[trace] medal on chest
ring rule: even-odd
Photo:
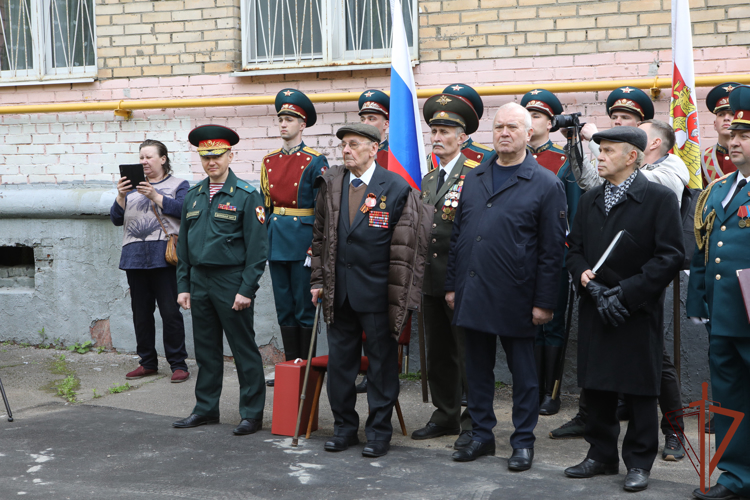
[[[366,213],[376,206],[377,201],[376,197],[373,193],[369,193],[363,204],[360,208],[361,213]]]
[[[741,228],[745,228],[750,227],[750,220],[747,219],[750,213],[750,205],[744,205],[739,207],[737,215],[740,217],[739,226]]]

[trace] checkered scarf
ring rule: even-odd
[[[639,169],[636,169],[621,185],[615,186],[606,179],[604,183],[604,194],[605,214],[607,215],[613,206],[623,197],[638,174]]]

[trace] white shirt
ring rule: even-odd
[[[459,151],[454,158],[445,165],[446,166],[440,165],[440,169],[445,171],[445,179],[447,180],[450,176],[461,154],[460,151]]]
[[[354,179],[359,178],[364,184],[369,185],[374,172],[376,164],[374,160],[371,165],[360,177],[356,177],[353,173],[350,176],[350,184]]]
[[[730,200],[734,194],[737,185],[741,179],[745,179],[750,184],[750,180],[750,176],[746,177],[743,177],[738,170],[737,175],[726,196],[722,202],[722,207],[726,209],[726,207],[729,203]],[[745,185],[749,189],[750,189],[750,185]]]

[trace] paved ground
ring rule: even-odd
[[[0,345],[0,375],[10,399],[15,421],[9,424],[0,405],[0,498],[93,499],[148,498],[152,499],[317,498],[379,498],[566,499],[634,498],[622,490],[623,475],[581,480],[566,479],[561,471],[583,459],[587,446],[583,440],[552,441],[546,433],[575,414],[576,398],[566,396],[562,413],[552,417],[541,417],[537,429],[536,458],[531,472],[511,473],[506,469],[510,448],[510,388],[499,389],[496,399],[498,455],[464,465],[450,461],[454,436],[419,442],[394,434],[392,451],[380,460],[361,458],[361,446],[336,455],[322,451],[324,440],[332,434],[332,420],[325,393],[321,399],[320,429],[294,450],[288,438],[270,434],[273,389],[268,389],[263,431],[253,436],[237,437],[230,432],[239,420],[237,379],[232,362],[226,362],[221,424],[186,430],[172,429],[170,422],[188,415],[193,405],[194,380],[181,384],[169,384],[168,368],[161,359],[160,375],[136,382],[129,391],[110,395],[108,388],[125,383],[124,373],[138,366],[133,356],[113,353],[84,354]],[[657,459],[649,489],[635,496],[640,499],[688,499],[699,480],[689,461],[671,464]],[[429,420],[433,406],[423,403],[418,382],[403,380],[400,399],[409,433]],[[75,403],[68,403],[53,393],[52,386],[69,375],[80,381]],[[688,422],[688,436],[695,444],[697,424]],[[357,406],[361,416],[366,414],[366,399],[361,395]]]

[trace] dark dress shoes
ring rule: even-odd
[[[575,466],[565,469],[564,474],[569,477],[574,478],[590,478],[599,475],[615,475],[619,473],[619,464],[607,464],[587,458],[582,462]]]
[[[413,432],[411,438],[415,440],[421,440],[434,438],[446,435],[456,435],[460,433],[460,428],[455,428],[453,429],[440,426],[430,421],[426,426]]]
[[[390,447],[390,443],[388,441],[376,440],[378,441],[368,441],[363,449],[362,454],[365,457],[376,458],[381,457],[386,455]]]
[[[253,434],[262,429],[262,420],[256,419],[242,419],[240,423],[232,432],[236,435],[246,435]]]
[[[268,387],[274,387],[274,385],[275,379],[268,379],[265,381],[265,385]]]
[[[203,425],[212,424],[219,424],[219,417],[209,417],[201,415],[191,414],[190,416],[184,419],[172,423],[173,427],[178,428],[191,428]]]
[[[531,468],[534,455],[534,448],[528,448],[526,449],[514,449],[512,455],[508,461],[508,469],[512,471],[525,471]]]
[[[638,468],[630,468],[627,473],[624,485],[624,490],[632,492],[642,491],[648,487],[648,481],[650,472],[646,470]]]
[[[349,446],[357,445],[359,442],[357,435],[353,435],[351,436],[334,436],[325,443],[324,447],[325,451],[338,452],[347,450]]]
[[[489,442],[483,443],[479,441],[473,440],[465,448],[455,451],[452,455],[452,460],[460,462],[466,462],[473,461],[482,456],[489,455],[495,455],[495,440]]]
[[[361,382],[355,386],[356,392],[359,394],[368,392],[367,391],[367,378],[368,377],[364,376]]]
[[[737,499],[740,497],[721,484],[715,484],[704,494],[698,487],[693,492],[693,497],[703,500],[728,500]]]
[[[539,415],[549,416],[557,414],[559,412],[561,405],[561,400],[558,394],[558,399],[552,399],[551,395],[544,395],[543,401],[540,405]]]
[[[453,446],[454,450],[458,450],[466,448],[470,444],[472,440],[473,432],[470,430],[462,430],[457,440],[455,441]]]

